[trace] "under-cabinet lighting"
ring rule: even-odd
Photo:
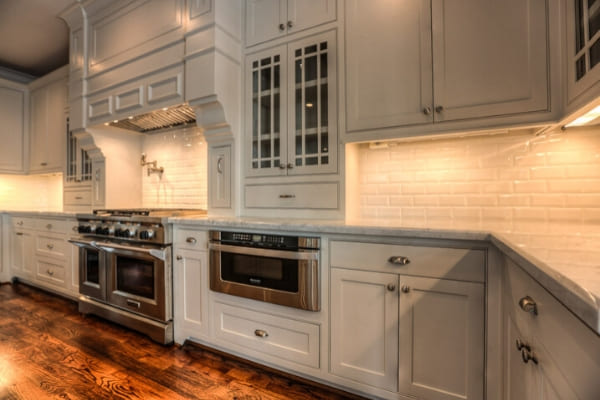
[[[308,108],[312,108],[313,107],[313,103],[306,103],[306,107]]]
[[[162,107],[162,111],[167,111],[168,109],[168,107],[164,107],[163,109]]]
[[[118,120],[114,120],[113,123],[118,123]]]
[[[107,122],[105,122],[104,125],[107,126],[110,124]]]
[[[583,115],[577,118],[564,126],[565,128],[577,126],[581,126],[586,125],[600,117],[600,106],[597,106]]]
[[[128,119],[131,120],[135,117],[132,116],[128,116]]]

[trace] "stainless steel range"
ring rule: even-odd
[[[167,222],[168,217],[198,214],[203,214],[202,210],[160,209],[131,209],[129,210],[96,210],[91,214],[78,214],[78,235],[68,241],[79,247],[79,312],[97,315],[146,334],[155,341],[165,344],[173,342],[172,299],[172,227]]]

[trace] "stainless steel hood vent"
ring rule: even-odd
[[[128,130],[144,133],[177,127],[183,127],[192,124],[196,125],[196,116],[193,108],[186,104],[182,104],[173,107],[165,108],[144,114],[129,117],[125,119],[108,123],[108,125]]]

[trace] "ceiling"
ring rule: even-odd
[[[0,67],[6,68],[38,77],[54,70],[68,63],[68,27],[64,20],[60,19],[57,15],[76,0],[0,0],[0,53]]]

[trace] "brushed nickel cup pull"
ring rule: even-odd
[[[525,296],[519,300],[519,305],[522,310],[529,313],[533,315],[537,315],[538,314],[536,302],[530,297],[529,296]]]
[[[404,285],[401,287],[401,291],[404,293],[408,293],[410,291],[410,287],[406,285]]]
[[[268,333],[264,330],[258,329],[257,328],[254,332],[257,337],[259,337],[263,338],[268,337]]]
[[[387,286],[387,290],[392,292],[395,291],[396,287],[394,284],[388,284]]]
[[[282,194],[278,196],[280,197],[278,198],[285,199],[295,198],[295,195],[289,194]]]
[[[424,107],[423,110],[423,114],[426,115],[431,115],[432,111],[431,107]]]
[[[391,256],[388,260],[389,263],[396,265],[406,265],[410,263],[410,261],[407,257],[401,256]]]
[[[193,237],[188,237],[186,240],[186,242],[192,244],[196,244],[197,242],[197,240]]]
[[[180,255],[177,255],[176,258],[176,260],[181,260],[184,258]]]

